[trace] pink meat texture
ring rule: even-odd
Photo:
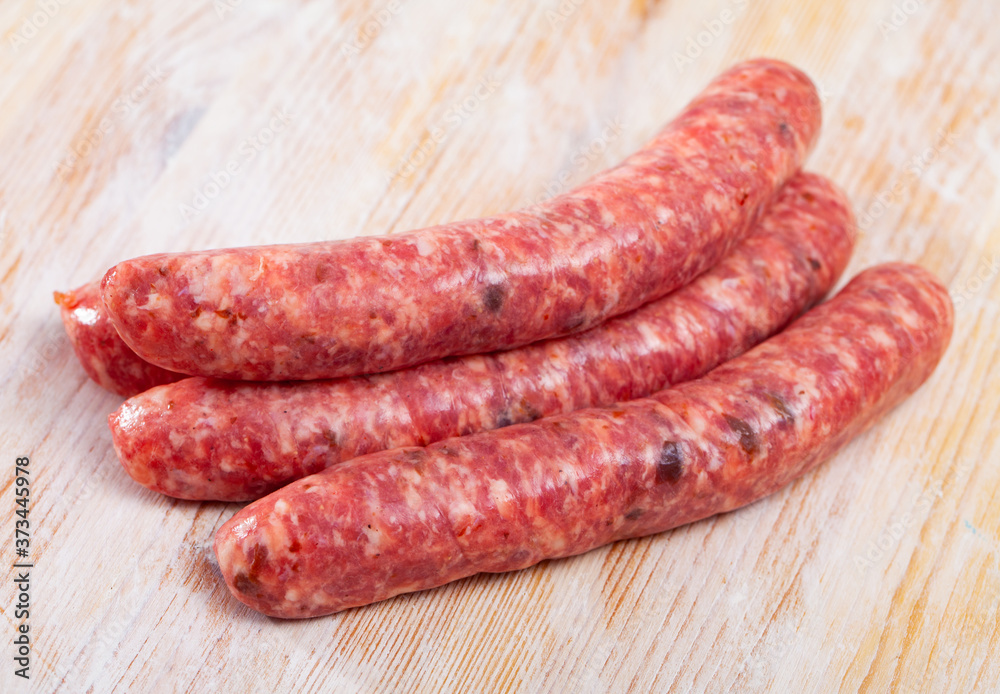
[[[153,387],[182,379],[184,375],[165,370],[142,359],[124,343],[115,329],[102,302],[99,282],[94,282],[68,292],[54,292],[55,301],[59,305],[64,326],[80,362],[89,377],[103,388],[125,397],[129,397]]]
[[[192,378],[133,397],[108,418],[115,447],[127,472],[148,488],[183,499],[253,500],[294,480],[357,456],[403,446],[414,446],[584,408],[646,396],[672,384],[700,376],[718,364],[741,353],[783,327],[827,293],[842,273],[853,247],[855,223],[846,198],[832,183],[814,174],[801,173],[792,178],[757,226],[756,232],[715,267],[675,293],[586,332],[499,353],[453,358],[378,376],[294,383],[241,383]]]
[[[776,60],[760,59],[739,64],[717,78],[642,150],[576,189],[527,210],[384,237],[145,256],[120,263],[107,272],[102,284],[104,302],[121,337],[143,358],[166,369],[197,375],[246,380],[304,380],[342,377],[395,370],[451,355],[483,353],[582,331],[668,294],[719,262],[750,231],[779,188],[800,168],[820,128],[820,101],[813,83],[798,69]]]
[[[268,615],[292,619],[317,616],[440,585],[475,573],[519,570],[547,559],[578,554],[618,540],[652,534],[748,504],[774,492],[823,461],[919,387],[932,372],[950,341],[954,311],[946,288],[928,272],[912,265],[888,264],[863,272],[832,300],[808,312],[784,332],[696,380],[617,406],[589,409],[416,448],[402,448],[360,457],[293,483],[245,507],[219,529],[214,548],[227,586],[240,601]]]

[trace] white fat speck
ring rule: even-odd
[[[259,260],[258,266],[252,275],[248,279],[251,281],[255,281],[259,279],[264,273],[264,259],[262,255]]]
[[[892,347],[895,343],[889,334],[882,327],[874,326],[869,330],[869,336],[882,347]]]
[[[148,294],[146,303],[142,306],[137,308],[148,311],[155,310],[165,302],[158,292],[153,291]]]
[[[816,385],[817,379],[815,374],[807,369],[803,369],[798,373],[799,379],[797,380],[795,388],[796,392],[807,398],[815,401],[822,397],[820,392]]]
[[[190,484],[190,477],[185,470],[172,469],[168,474],[169,485],[174,488],[184,488]]]
[[[171,446],[178,449],[182,447],[186,440],[186,436],[179,432],[173,429],[171,429],[168,435],[168,438]]]
[[[902,311],[896,314],[898,322],[909,328],[916,328],[920,322],[917,316],[911,312],[907,311]]]
[[[274,508],[275,512],[284,515],[288,514],[289,509],[289,505],[283,498],[275,504]]]
[[[473,518],[476,514],[476,510],[473,504],[471,504],[466,498],[456,498],[450,505],[451,516],[455,519]]]
[[[81,307],[76,309],[74,312],[75,319],[81,324],[90,326],[96,324],[99,317],[99,313],[97,309]]]
[[[704,458],[706,462],[705,469],[699,472],[695,482],[696,486],[703,483],[707,478],[707,472],[713,472],[722,468],[726,462],[725,456],[721,454],[719,447],[715,446],[707,446],[695,439],[694,441],[687,441],[696,449],[704,454]]]
[[[373,552],[377,550],[381,543],[381,533],[365,524],[362,528],[362,532],[365,536],[369,544],[369,547],[367,551]]]
[[[839,350],[831,349],[830,351],[832,355],[838,359],[845,369],[852,371],[858,369],[858,363],[852,352],[848,350]]]
[[[281,417],[276,411],[271,420],[275,422],[279,441],[280,450],[283,455],[290,456],[294,456],[297,452],[297,441],[293,432],[291,424],[286,418]]]
[[[127,402],[120,408],[118,419],[118,426],[125,431],[129,431],[136,425],[141,409],[140,405],[134,405]]]
[[[213,326],[218,317],[212,312],[202,312],[195,318],[194,323],[195,327],[200,331],[205,332],[210,332],[213,330]]]
[[[731,291],[739,291],[744,280],[738,277],[734,277],[730,278],[725,278],[716,282],[722,290]]]
[[[296,602],[300,599],[300,595],[298,591],[294,589],[290,589],[286,591],[285,596],[286,601],[292,602]]]
[[[703,417],[697,409],[692,408],[687,414],[687,421],[688,425],[696,435],[701,436],[708,430],[709,424],[707,419]]]
[[[489,487],[489,493],[494,502],[504,515],[507,515],[506,510],[510,505],[512,499],[512,495],[509,487],[504,480],[491,480]]]
[[[643,340],[644,345],[647,350],[653,350],[662,348],[663,342],[662,336],[659,331],[653,329],[649,324],[639,322],[638,327]]]
[[[251,286],[247,280],[240,267],[234,263],[229,269],[230,294],[239,296],[246,295],[251,290]]]
[[[416,247],[420,256],[429,256],[435,251],[436,247],[434,244],[427,240],[426,235],[422,235],[417,238]]]
[[[233,536],[238,540],[243,541],[257,530],[257,519],[255,516],[251,515],[239,522],[233,529]]]

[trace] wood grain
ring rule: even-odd
[[[174,4],[64,0],[27,41],[16,40],[44,3],[16,0],[0,7],[0,153],[0,400],[4,556],[13,559],[13,458],[29,454],[32,462],[32,681],[13,677],[14,591],[6,577],[0,595],[5,647],[0,674],[1,691],[621,691],[990,692],[1000,680],[1000,546],[998,410],[1000,406],[1000,44],[997,5],[987,0],[941,2],[643,1],[446,2],[435,0],[328,2],[253,0]],[[210,539],[237,506],[173,501],[138,487],[121,471],[104,420],[120,401],[85,379],[63,334],[50,292],[90,281],[121,258],[149,252],[386,233],[521,206],[612,165],[644,142],[720,69],[759,53],[784,58],[804,67],[823,88],[825,129],[809,165],[844,185],[857,209],[864,233],[847,275],[891,258],[922,263],[947,281],[958,306],[954,343],[931,381],[885,420],[820,469],[764,501],[725,516],[509,575],[477,576],[446,587],[309,622],[278,622],[251,612],[230,598],[213,563]],[[217,175],[232,161],[240,170],[222,185]],[[288,122],[266,136],[277,114]]]

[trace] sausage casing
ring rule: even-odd
[[[861,273],[832,299],[807,313],[783,332],[698,379],[619,406],[588,409],[418,448],[403,448],[361,457],[300,480],[243,508],[216,532],[215,550],[223,576],[235,597],[264,614],[288,618],[317,616],[442,584],[477,573],[518,570],[548,559],[578,554],[614,541],[652,534],[748,504],[773,492],[820,463],[914,391],[931,374],[950,340],[954,311],[946,288],[927,271],[912,265],[886,264]]]
[[[125,470],[144,486],[169,495],[189,499],[247,500],[257,498],[291,481],[357,456],[401,446],[416,446],[583,408],[643,397],[677,382],[697,377],[784,327],[833,287],[849,259],[856,231],[847,199],[832,183],[815,174],[801,173],[792,178],[759,223],[755,233],[709,271],[675,293],[586,332],[498,353],[452,358],[386,374],[335,380],[289,383],[242,383],[192,378],[133,397],[108,418],[115,446]]]
[[[451,355],[485,353],[585,330],[670,293],[720,261],[750,230],[783,183],[800,168],[819,131],[821,108],[816,88],[802,72],[780,61],[762,59],[741,63],[718,77],[643,149],[578,188],[535,207],[490,218],[458,222],[398,235],[306,244],[268,246],[146,256],[119,263],[102,279],[103,299],[120,335],[141,357],[164,368],[188,374],[242,380],[312,380],[397,370]]]

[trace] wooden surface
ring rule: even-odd
[[[667,0],[530,2],[200,0],[181,4],[92,0],[42,0],[5,0],[0,7],[0,346],[3,559],[14,563],[14,457],[31,456],[31,681],[13,677],[14,577],[0,570],[0,692],[293,691],[744,691],[989,692],[1000,679],[1000,447],[998,437],[1000,310],[1000,11],[996,2]],[[510,575],[484,576],[339,615],[305,622],[279,622],[251,612],[229,597],[214,564],[210,539],[236,505],[171,501],[133,484],[116,461],[104,417],[121,402],[86,379],[64,336],[50,292],[91,281],[120,259],[151,252],[392,232],[521,206],[615,163],[649,138],[713,75],[739,59],[762,53],[787,59],[806,69],[824,90],[824,132],[809,165],[846,187],[864,232],[847,275],[877,262],[900,259],[922,263],[948,282],[958,305],[954,343],[933,378],[916,396],[827,464],[783,491],[738,512]],[[239,170],[227,180],[215,175],[233,161]]]

